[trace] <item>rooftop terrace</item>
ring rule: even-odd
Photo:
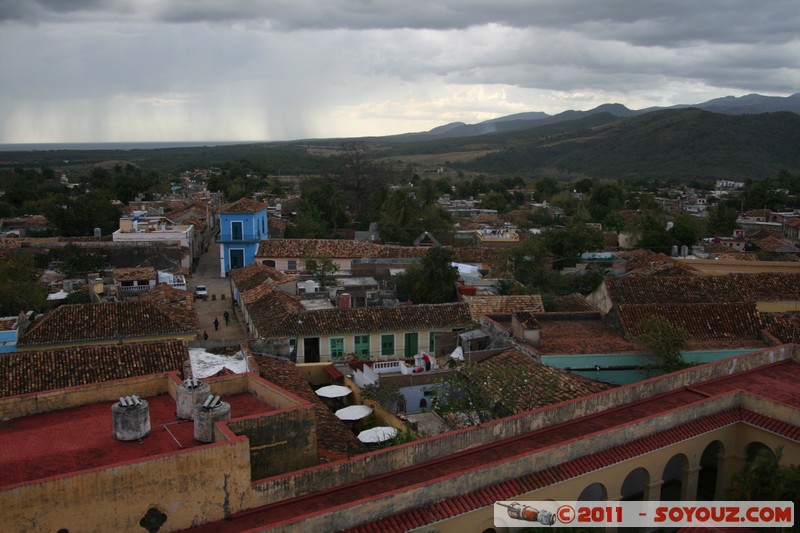
[[[165,392],[157,395],[143,397],[149,402],[151,431],[149,435],[138,441],[119,441],[114,438],[111,408],[115,401],[103,401],[16,418],[0,422],[0,469],[3,473],[0,488],[5,489],[15,485],[44,479],[53,476],[72,474],[85,470],[141,460],[164,454],[171,454],[206,445],[194,439],[194,426],[192,421],[178,420],[176,413],[176,402],[170,394]],[[248,392],[222,396],[222,400],[230,404],[232,419],[272,412],[277,409]]]

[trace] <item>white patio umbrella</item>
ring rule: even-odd
[[[353,392],[348,388],[343,386],[337,385],[330,385],[319,388],[315,391],[318,396],[328,398],[338,398],[346,396]]]
[[[349,421],[359,420],[369,415],[374,410],[370,407],[365,405],[352,405],[338,410],[334,413],[340,420]]]
[[[397,435],[397,431],[394,427],[384,426],[382,427],[376,427],[362,431],[357,436],[358,440],[364,443],[377,443],[386,441],[392,439]]]

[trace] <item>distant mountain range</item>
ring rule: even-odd
[[[456,122],[436,127],[426,132],[411,133],[382,137],[381,140],[392,142],[417,142],[451,138],[459,138],[516,131],[581,119],[598,114],[608,114],[620,118],[631,117],[666,109],[697,108],[716,113],[731,115],[746,115],[776,112],[791,112],[800,115],[800,92],[787,97],[775,97],[752,94],[739,97],[728,96],[693,105],[685,104],[668,107],[653,107],[640,110],[631,110],[621,104],[604,104],[587,111],[578,111],[570,110],[553,115],[542,112],[527,112],[496,118],[476,124],[466,124],[462,122]]]

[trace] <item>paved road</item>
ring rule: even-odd
[[[240,320],[241,316],[233,305],[232,300],[232,290],[229,278],[220,277],[219,245],[213,240],[207,251],[203,253],[200,257],[196,271],[188,281],[189,288],[193,293],[197,285],[205,285],[208,290],[208,300],[196,300],[196,309],[200,323],[201,336],[204,329],[208,333],[210,341],[241,339],[248,338]],[[225,325],[223,313],[227,310],[230,316],[230,325]],[[219,329],[215,331],[213,322],[216,317],[219,322]]]

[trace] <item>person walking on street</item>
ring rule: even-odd
[[[207,331],[204,330],[203,333],[203,340],[206,341],[207,341],[209,336],[207,332]]]
[[[219,318],[215,317],[213,323],[215,331],[218,331],[219,323],[218,319]]]
[[[229,311],[225,311],[223,317],[224,315],[224,320],[226,325],[229,325],[230,316],[228,312]]]

